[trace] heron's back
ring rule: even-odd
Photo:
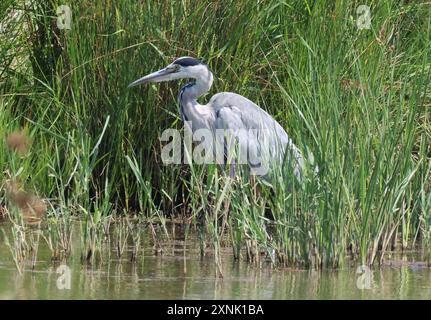
[[[280,124],[276,121],[265,111],[248,99],[238,94],[229,92],[222,92],[213,96],[207,106],[213,109],[215,117],[215,129],[252,130],[255,132],[253,138],[251,138],[252,142],[256,144],[260,154],[259,154],[270,167],[274,165],[283,163],[283,159],[291,162],[295,176],[300,177],[303,163],[303,158],[301,153],[288,136],[286,132]],[[288,155],[284,154],[288,149]]]

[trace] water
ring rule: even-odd
[[[356,274],[356,268],[316,271],[290,269],[272,269],[267,263],[258,268],[243,261],[234,261],[229,248],[222,249],[222,278],[217,274],[213,256],[210,251],[204,258],[199,255],[198,241],[187,241],[184,245],[182,232],[176,232],[176,239],[170,239],[171,246],[161,254],[155,254],[152,241],[151,232],[146,233],[143,246],[136,262],[130,262],[130,254],[132,247],[128,246],[121,259],[117,258],[116,252],[112,240],[103,256],[103,262],[98,261],[92,265],[80,263],[80,238],[74,230],[72,255],[66,263],[71,272],[70,289],[61,287],[68,284],[58,280],[62,274],[55,273],[59,265],[50,262],[51,253],[42,239],[38,251],[38,257],[34,270],[28,262],[22,275],[17,271],[9,249],[5,244],[0,231],[0,299],[431,299],[431,269],[421,262],[415,261],[418,257],[415,252],[403,257],[393,256],[392,266],[372,269],[372,279],[364,276],[365,282],[361,282],[361,275]],[[0,228],[7,231],[9,226],[2,224]]]

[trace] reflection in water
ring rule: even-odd
[[[58,290],[57,281],[59,276],[56,272],[58,265],[53,265],[50,261],[50,253],[44,243],[40,243],[38,259],[34,271],[28,267],[21,276],[16,270],[8,248],[0,241],[0,299],[414,299],[431,299],[431,269],[420,263],[410,263],[417,257],[413,254],[397,261],[394,265],[381,268],[374,268],[370,290],[359,290],[356,285],[358,277],[355,267],[339,270],[322,270],[274,269],[263,263],[259,268],[244,261],[234,261],[231,248],[222,248],[222,278],[217,273],[212,253],[200,258],[198,241],[183,241],[183,235],[179,230],[175,230],[175,236],[179,241],[172,241],[172,248],[167,250],[163,254],[155,255],[151,241],[151,233],[144,241],[145,245],[141,250],[136,262],[130,262],[130,256],[133,249],[130,245],[121,259],[117,259],[115,248],[104,250],[101,260],[92,264],[82,264],[80,258],[80,237],[74,234],[73,251],[67,263],[71,270],[71,290]]]

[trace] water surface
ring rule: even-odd
[[[71,256],[65,264],[71,270],[70,289],[59,288],[57,269],[60,263],[51,263],[51,254],[44,240],[40,240],[37,262],[34,269],[28,263],[23,273],[19,273],[12,259],[10,249],[6,246],[0,231],[0,299],[431,299],[431,269],[424,263],[417,261],[418,257],[414,252],[403,256],[394,255],[392,265],[373,269],[371,282],[361,282],[355,268],[315,271],[292,269],[273,269],[267,264],[262,264],[259,268],[244,261],[234,261],[230,248],[223,248],[221,265],[223,278],[217,273],[213,254],[209,253],[202,258],[199,253],[198,242],[193,240],[184,242],[184,235],[178,231],[171,240],[172,246],[161,254],[155,250],[150,231],[146,234],[136,262],[130,262],[130,253],[133,248],[130,243],[119,260],[113,243],[108,244],[103,260],[90,264],[80,262],[80,238],[76,233],[73,237],[73,250]],[[4,230],[10,227],[3,223],[0,228]],[[358,289],[358,285],[369,289]]]

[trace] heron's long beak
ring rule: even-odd
[[[151,82],[159,82],[169,80],[169,77],[166,76],[168,76],[174,72],[175,72],[175,70],[171,70],[167,68],[164,68],[160,70],[147,75],[133,82],[128,85],[128,88],[136,86],[144,83]]]

